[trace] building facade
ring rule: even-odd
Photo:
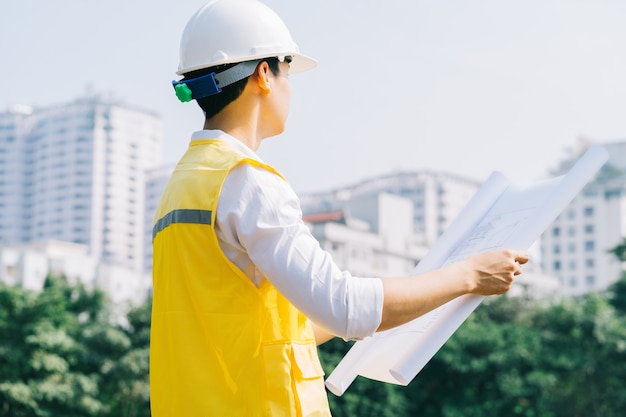
[[[626,141],[602,144],[609,152],[610,158],[592,182],[588,184],[546,231],[541,237],[542,257],[542,268],[545,273],[558,277],[563,295],[578,295],[593,291],[603,291],[622,276],[622,263],[608,251],[624,241],[626,237]],[[570,160],[565,160],[555,174],[563,173],[576,159],[577,154]],[[587,148],[581,144],[580,155]]]
[[[367,276],[400,276],[411,272],[417,264],[477,190],[480,183],[457,175],[427,171],[414,172],[401,172],[367,180],[354,185],[326,192],[300,196],[305,220],[336,216],[336,220],[313,221],[312,231],[324,249],[330,253],[337,264],[356,275]]]
[[[348,206],[348,202],[355,199],[385,193],[399,196],[409,199],[413,204],[413,231],[421,245],[431,246],[448,227],[452,221],[469,200],[475,193],[480,186],[479,182],[458,175],[428,171],[401,172],[367,180],[357,184],[327,192],[301,196],[301,202],[304,214],[309,213],[337,210]],[[356,206],[352,204],[352,210]]]
[[[356,197],[346,202],[346,208],[335,211],[320,213],[310,213],[302,218],[309,224],[313,235],[319,242],[321,247],[329,253],[340,269],[350,271],[354,276],[371,277],[397,277],[407,275],[425,255],[427,247],[421,244],[413,229],[413,205],[410,199],[385,193]]]
[[[106,264],[120,266],[137,273],[143,273],[144,250],[145,198],[145,171],[160,166],[162,155],[162,122],[156,114],[130,107],[114,101],[94,96],[82,98],[66,104],[34,109],[23,106],[14,106],[0,115],[0,209],[4,213],[0,218],[0,246],[17,245],[51,239],[87,246],[89,255]]]

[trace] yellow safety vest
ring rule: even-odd
[[[177,166],[164,192],[156,212],[153,233],[153,295],[150,361],[151,408],[153,417],[330,416],[321,367],[310,321],[284,298],[266,278],[258,289],[241,270],[226,258],[220,248],[214,227],[219,194],[223,183],[230,170],[242,163],[258,166],[280,175],[273,168],[240,154],[225,142],[217,140],[194,140]]]

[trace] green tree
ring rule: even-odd
[[[129,348],[117,355],[117,360],[109,372],[108,385],[110,401],[107,416],[114,417],[150,417],[149,366],[149,348],[151,313],[151,298],[140,306],[133,309],[127,314],[128,324],[122,330],[129,343]]]
[[[599,294],[590,294],[583,297],[567,299],[537,315],[537,324],[541,329],[542,355],[537,358],[537,366],[543,369],[550,369],[558,378],[558,384],[550,391],[553,399],[552,408],[556,415],[565,417],[590,416],[621,416],[626,408],[626,385],[624,379],[626,368],[626,326],[615,309],[609,303],[606,296]]]
[[[0,409],[5,416],[97,416],[105,407],[98,397],[98,375],[82,373],[80,365],[84,352],[83,346],[75,337],[81,326],[79,318],[75,313],[79,305],[92,305],[84,299],[88,292],[71,289],[62,279],[49,277],[43,291],[37,294],[18,288],[12,288],[0,283]],[[84,317],[89,316],[89,311],[82,311]]]
[[[101,291],[88,291],[80,285],[71,286],[62,278],[48,277],[43,291],[36,293],[0,284],[0,414],[9,417],[33,416],[130,417],[149,416],[148,359],[149,331],[149,302],[128,313],[128,325],[122,326],[112,321],[111,306]]]
[[[620,279],[609,288],[609,298],[611,303],[616,309],[622,313],[626,313],[626,271],[623,271]],[[624,241],[608,252],[614,254],[617,258],[623,262],[626,262],[626,238]]]
[[[623,262],[626,262],[626,237],[621,243],[617,245],[613,248],[609,250],[609,253],[611,253],[617,257],[617,258]]]
[[[572,417],[583,416],[620,416],[626,408],[626,383],[623,377],[626,373],[626,325],[603,294],[591,294],[583,297],[567,299],[549,304],[507,297],[496,298],[485,303],[463,325],[409,386],[406,391],[411,407],[408,415],[458,417],[493,415],[502,416]]]
[[[488,300],[473,313],[407,388],[411,406],[410,415],[455,417],[460,416],[482,416],[491,415],[521,416],[552,415],[538,413],[547,400],[546,390],[556,383],[553,377],[537,369],[534,362],[540,351],[541,347],[538,329],[532,324],[532,316],[528,311],[531,301],[523,298],[500,297]]]

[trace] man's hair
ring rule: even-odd
[[[247,77],[223,88],[221,92],[204,98],[196,99],[198,104],[204,112],[206,121],[217,114],[229,104],[241,95],[247,83],[249,77]],[[218,74],[238,64],[238,63],[221,65],[194,71],[185,74],[183,80],[193,79],[214,72]],[[278,58],[271,57],[263,60],[268,63],[270,69],[274,75],[278,75],[280,71]]]

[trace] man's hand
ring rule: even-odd
[[[440,269],[417,275],[399,278],[383,279],[383,288],[384,292],[382,320],[378,330],[382,331],[405,323],[439,307],[457,297],[468,293],[482,295],[502,294],[509,290],[515,276],[521,273],[521,264],[528,262],[528,254],[520,251],[504,250],[495,250],[472,256],[463,261],[451,264]]]
[[[474,255],[464,261],[465,267],[469,269],[469,292],[473,294],[488,296],[486,295],[502,294],[508,291],[516,276],[522,273],[521,265],[526,263],[530,258],[526,252],[502,249],[490,251]]]

